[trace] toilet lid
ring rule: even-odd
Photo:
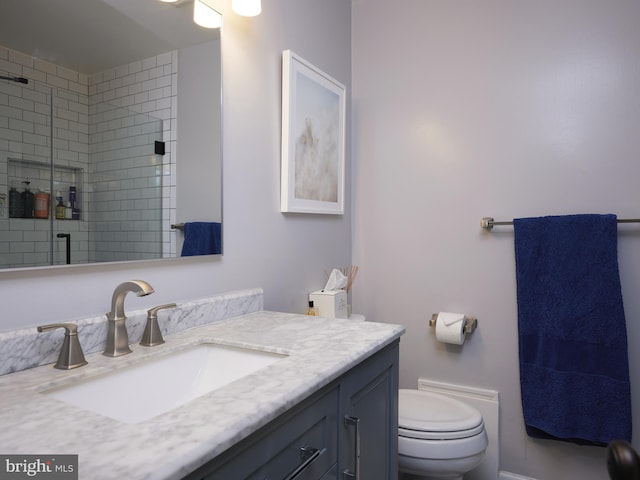
[[[399,428],[402,435],[418,438],[432,438],[432,433],[439,438],[463,438],[480,433],[484,428],[482,416],[476,409],[462,402],[450,397],[430,392],[405,389],[399,389]]]

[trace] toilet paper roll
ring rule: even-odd
[[[465,327],[465,319],[464,314],[451,313],[447,312],[439,312],[436,323],[436,337],[438,341],[449,344],[462,345],[465,340],[464,325]]]

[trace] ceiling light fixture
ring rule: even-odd
[[[205,28],[220,28],[222,25],[222,15],[201,0],[194,0],[194,16],[193,18],[195,23]]]
[[[250,17],[259,15],[261,12],[261,0],[232,0],[232,10],[239,15],[246,16]]]

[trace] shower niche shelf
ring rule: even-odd
[[[76,204],[82,206],[82,190],[84,169],[69,166],[55,165],[53,171],[53,191],[51,191],[51,167],[50,163],[32,160],[9,158],[8,163],[6,193],[8,194],[11,187],[15,187],[19,191],[23,191],[26,185],[24,182],[29,182],[28,186],[29,190],[35,194],[39,191],[50,192],[50,200],[54,209],[56,205],[56,196],[61,193],[65,206],[69,199],[69,187],[76,186]]]

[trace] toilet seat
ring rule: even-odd
[[[408,438],[431,440],[450,440],[466,438],[481,434],[484,430],[482,415],[475,409],[464,403],[450,397],[430,392],[406,389],[399,389],[399,435]]]

